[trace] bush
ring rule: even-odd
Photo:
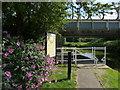
[[[3,84],[3,88],[12,88],[10,89],[17,88],[21,88],[25,89],[36,88],[40,86],[45,82],[50,82],[50,79],[48,78],[47,77],[52,75],[54,70],[54,65],[55,61],[54,58],[50,58],[50,56],[45,54],[44,46],[42,46],[38,44],[31,40],[26,43],[21,39],[20,41],[20,37],[11,37],[8,33],[7,31],[3,31],[3,45],[2,43],[3,49],[3,59],[2,57],[3,62],[2,69],[3,67],[2,74]]]

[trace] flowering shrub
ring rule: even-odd
[[[7,31],[3,31],[3,45],[2,43],[3,49],[3,59],[2,57],[3,63],[2,68],[3,68],[2,72],[3,80],[3,88],[21,88],[25,89],[27,88],[29,90],[31,88],[37,88],[43,84],[44,82],[48,82],[51,83],[50,78],[47,77],[50,76],[54,73],[52,72],[56,69],[53,66],[55,62],[54,58],[50,58],[50,56],[49,55],[45,55],[44,46],[41,46],[33,41],[30,41],[26,43],[24,43],[24,41],[17,37],[11,37],[9,33]]]

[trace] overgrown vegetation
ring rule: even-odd
[[[91,40],[86,40],[86,37],[83,41],[83,38],[81,42],[66,42],[65,41],[64,46],[77,47],[98,47],[96,46],[100,47],[98,46],[102,47],[100,46],[106,46],[107,47],[107,51],[111,52],[115,51],[113,52],[119,53],[120,51],[120,45],[119,47],[120,43],[120,40],[118,39],[102,38],[93,38],[95,39],[91,38]]]
[[[104,88],[113,88],[118,89],[119,88],[120,89],[119,85],[120,87],[119,77],[120,79],[120,73],[119,73],[116,71],[112,69],[102,69],[106,71],[105,72],[103,75],[99,75],[97,72],[96,74]]]

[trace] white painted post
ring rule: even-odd
[[[75,58],[74,56],[75,54],[75,49],[73,49],[73,62]]]
[[[97,64],[97,57],[95,55],[96,61],[95,59],[96,62],[96,66]],[[96,52],[96,47],[95,49],[95,54]]]
[[[63,51],[64,48],[62,46],[61,51],[61,57],[62,63],[63,65],[64,55],[64,49]]]
[[[94,55],[93,46],[92,49],[92,58],[94,61]]]
[[[77,58],[76,47],[75,48],[75,65],[77,65]]]
[[[95,50],[93,46],[93,53],[94,63],[95,65]]]
[[[104,47],[104,51],[105,63],[104,63],[106,66],[106,47]]]
[[[96,50],[94,46],[94,63],[96,66],[97,64],[97,59],[96,61],[97,57],[95,55],[96,52],[95,51]]]

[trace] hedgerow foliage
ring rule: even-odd
[[[2,69],[3,68],[2,72],[3,80],[3,88],[12,88],[10,89],[17,88],[29,89],[32,88],[37,88],[43,84],[44,82],[48,82],[51,83],[50,78],[47,77],[52,75],[55,68],[53,67],[55,62],[54,58],[50,58],[50,56],[45,54],[44,46],[41,45],[37,43],[34,43],[34,41],[27,41],[27,43],[26,43],[18,37],[11,37],[8,31],[3,31],[3,44],[2,42],[3,50],[3,55],[2,59],[3,63]]]

